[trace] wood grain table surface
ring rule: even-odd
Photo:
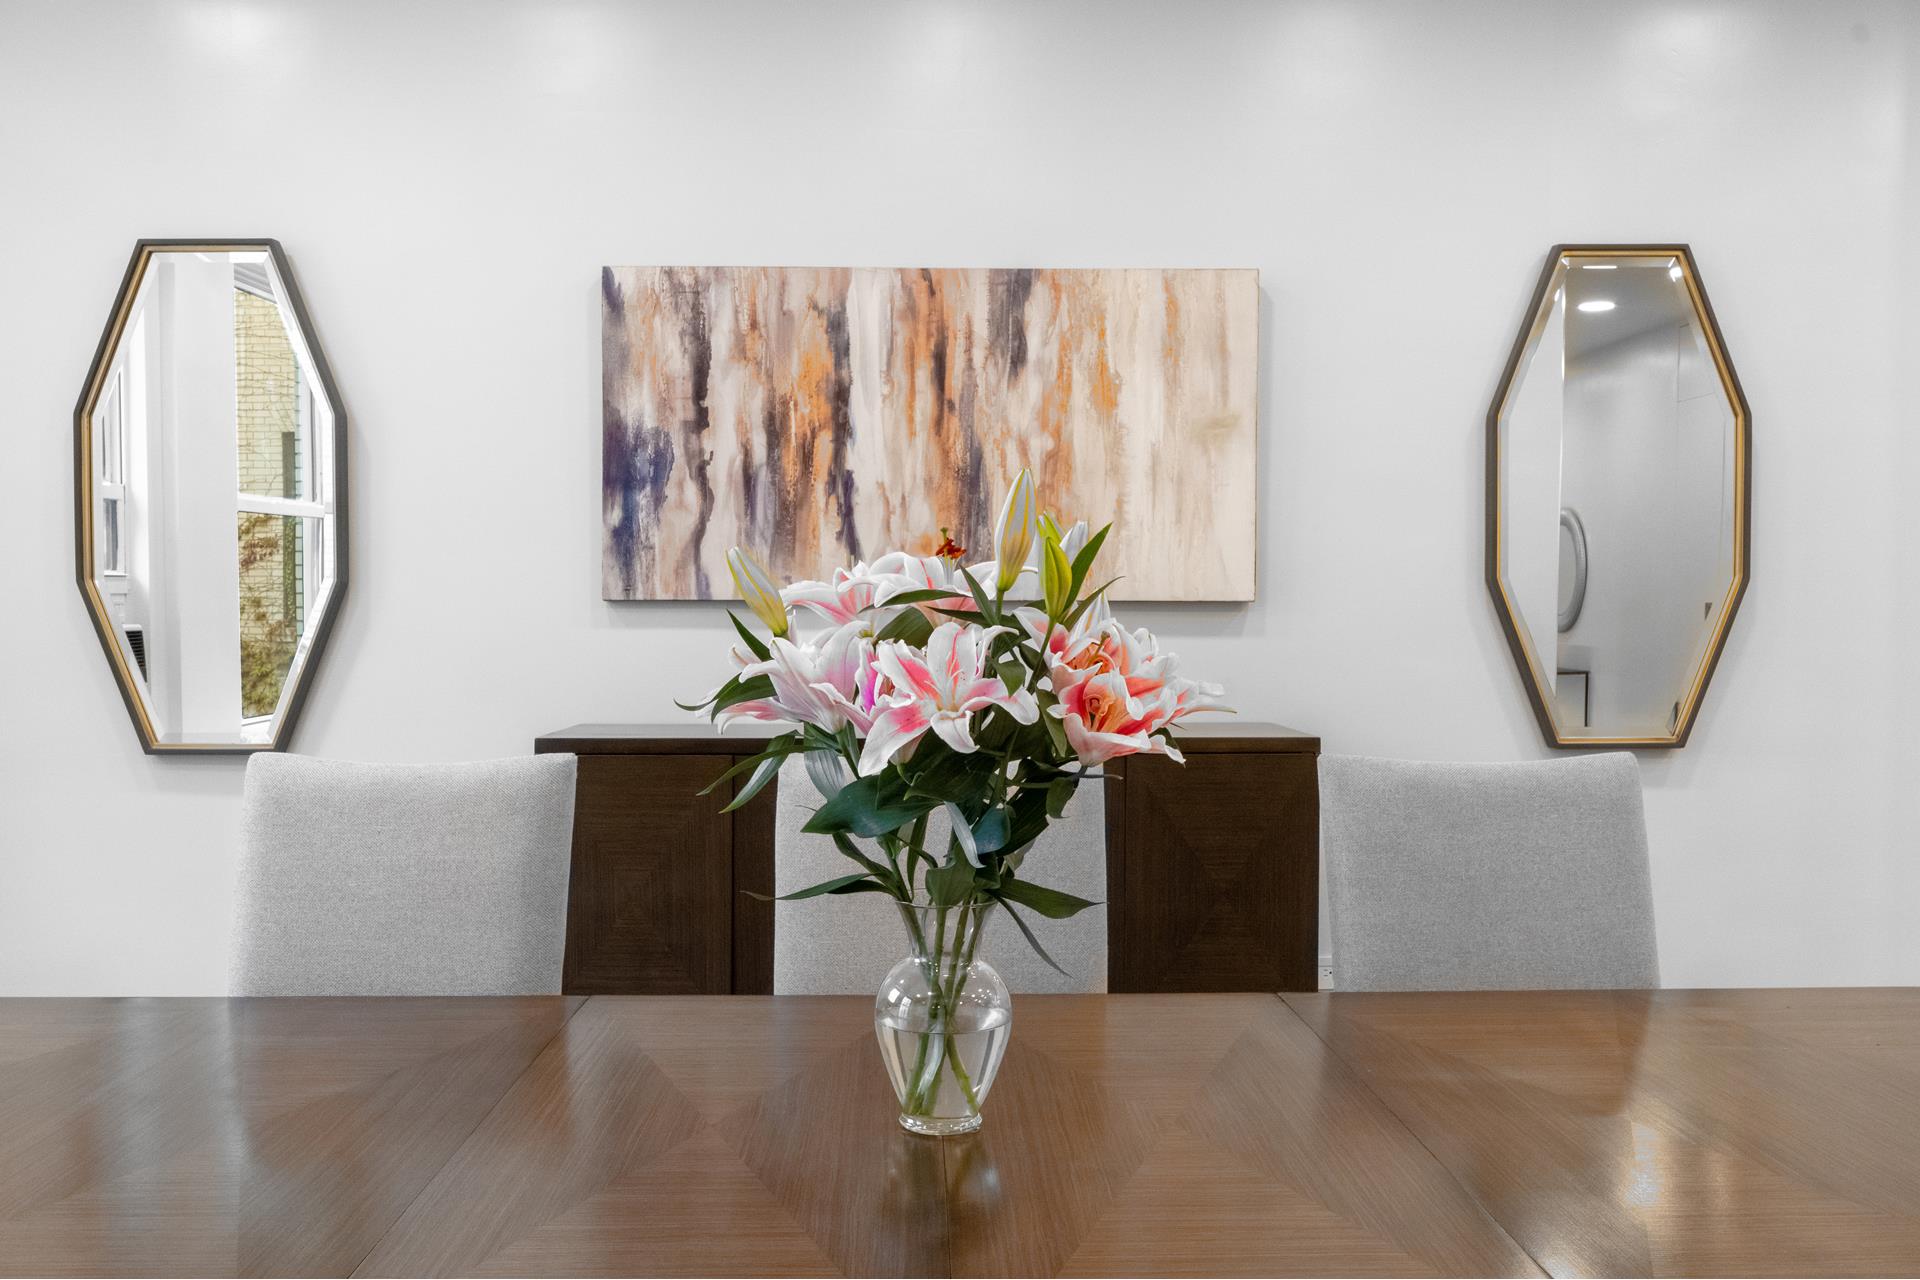
[[[900,1131],[863,998],[821,997],[0,1001],[0,1271],[7,1274],[530,1275],[1913,1274],[1920,1271],[1920,990],[1017,997],[1014,1041],[977,1136],[940,1141]]]

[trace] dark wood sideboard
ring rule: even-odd
[[[1109,988],[1113,991],[1310,991],[1318,985],[1318,738],[1273,724],[1226,722],[1189,727],[1178,735],[1189,762],[1183,768],[1161,757],[1135,757],[1110,763],[1107,790]],[[754,754],[773,730],[740,724],[724,735],[696,726],[581,724],[536,738],[535,752],[572,752],[580,757],[563,990],[569,994],[770,993],[773,967],[774,907],[747,893],[771,893],[774,882],[774,785],[735,813],[721,813],[725,797],[696,794],[736,761]]]

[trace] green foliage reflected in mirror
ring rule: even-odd
[[[76,412],[78,581],[143,746],[150,752],[283,749],[344,584],[344,416],[284,255],[275,241],[142,241],[136,248]]]

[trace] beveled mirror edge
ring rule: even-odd
[[[350,544],[347,419],[330,367],[285,252],[277,239],[252,237],[144,238],[137,240],[76,403],[74,419],[76,582],[144,753],[151,755],[243,755],[287,749],[342,603],[349,576]],[[309,644],[297,654],[286,678],[292,690],[270,737],[262,742],[200,743],[162,741],[156,734],[93,576],[94,545],[91,515],[93,503],[91,418],[127,317],[154,253],[181,252],[267,252],[285,292],[285,301],[299,326],[317,386],[331,413],[334,526],[332,581],[323,599]]]
[[[1519,326],[1486,416],[1486,528],[1485,579],[1510,650],[1521,673],[1535,717],[1549,746],[1565,749],[1680,748],[1686,745],[1751,577],[1751,412],[1689,243],[1562,243],[1551,246]],[[1665,736],[1572,737],[1562,734],[1554,720],[1537,657],[1532,652],[1502,577],[1501,532],[1500,420],[1516,381],[1544,300],[1563,259],[1567,257],[1670,256],[1677,259],[1734,416],[1734,569],[1721,614],[1682,705],[1672,734]]]

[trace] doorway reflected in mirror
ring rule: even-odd
[[[1489,582],[1546,735],[1555,744],[1682,745],[1747,579],[1748,411],[1686,246],[1560,246],[1551,254],[1489,417]]]

